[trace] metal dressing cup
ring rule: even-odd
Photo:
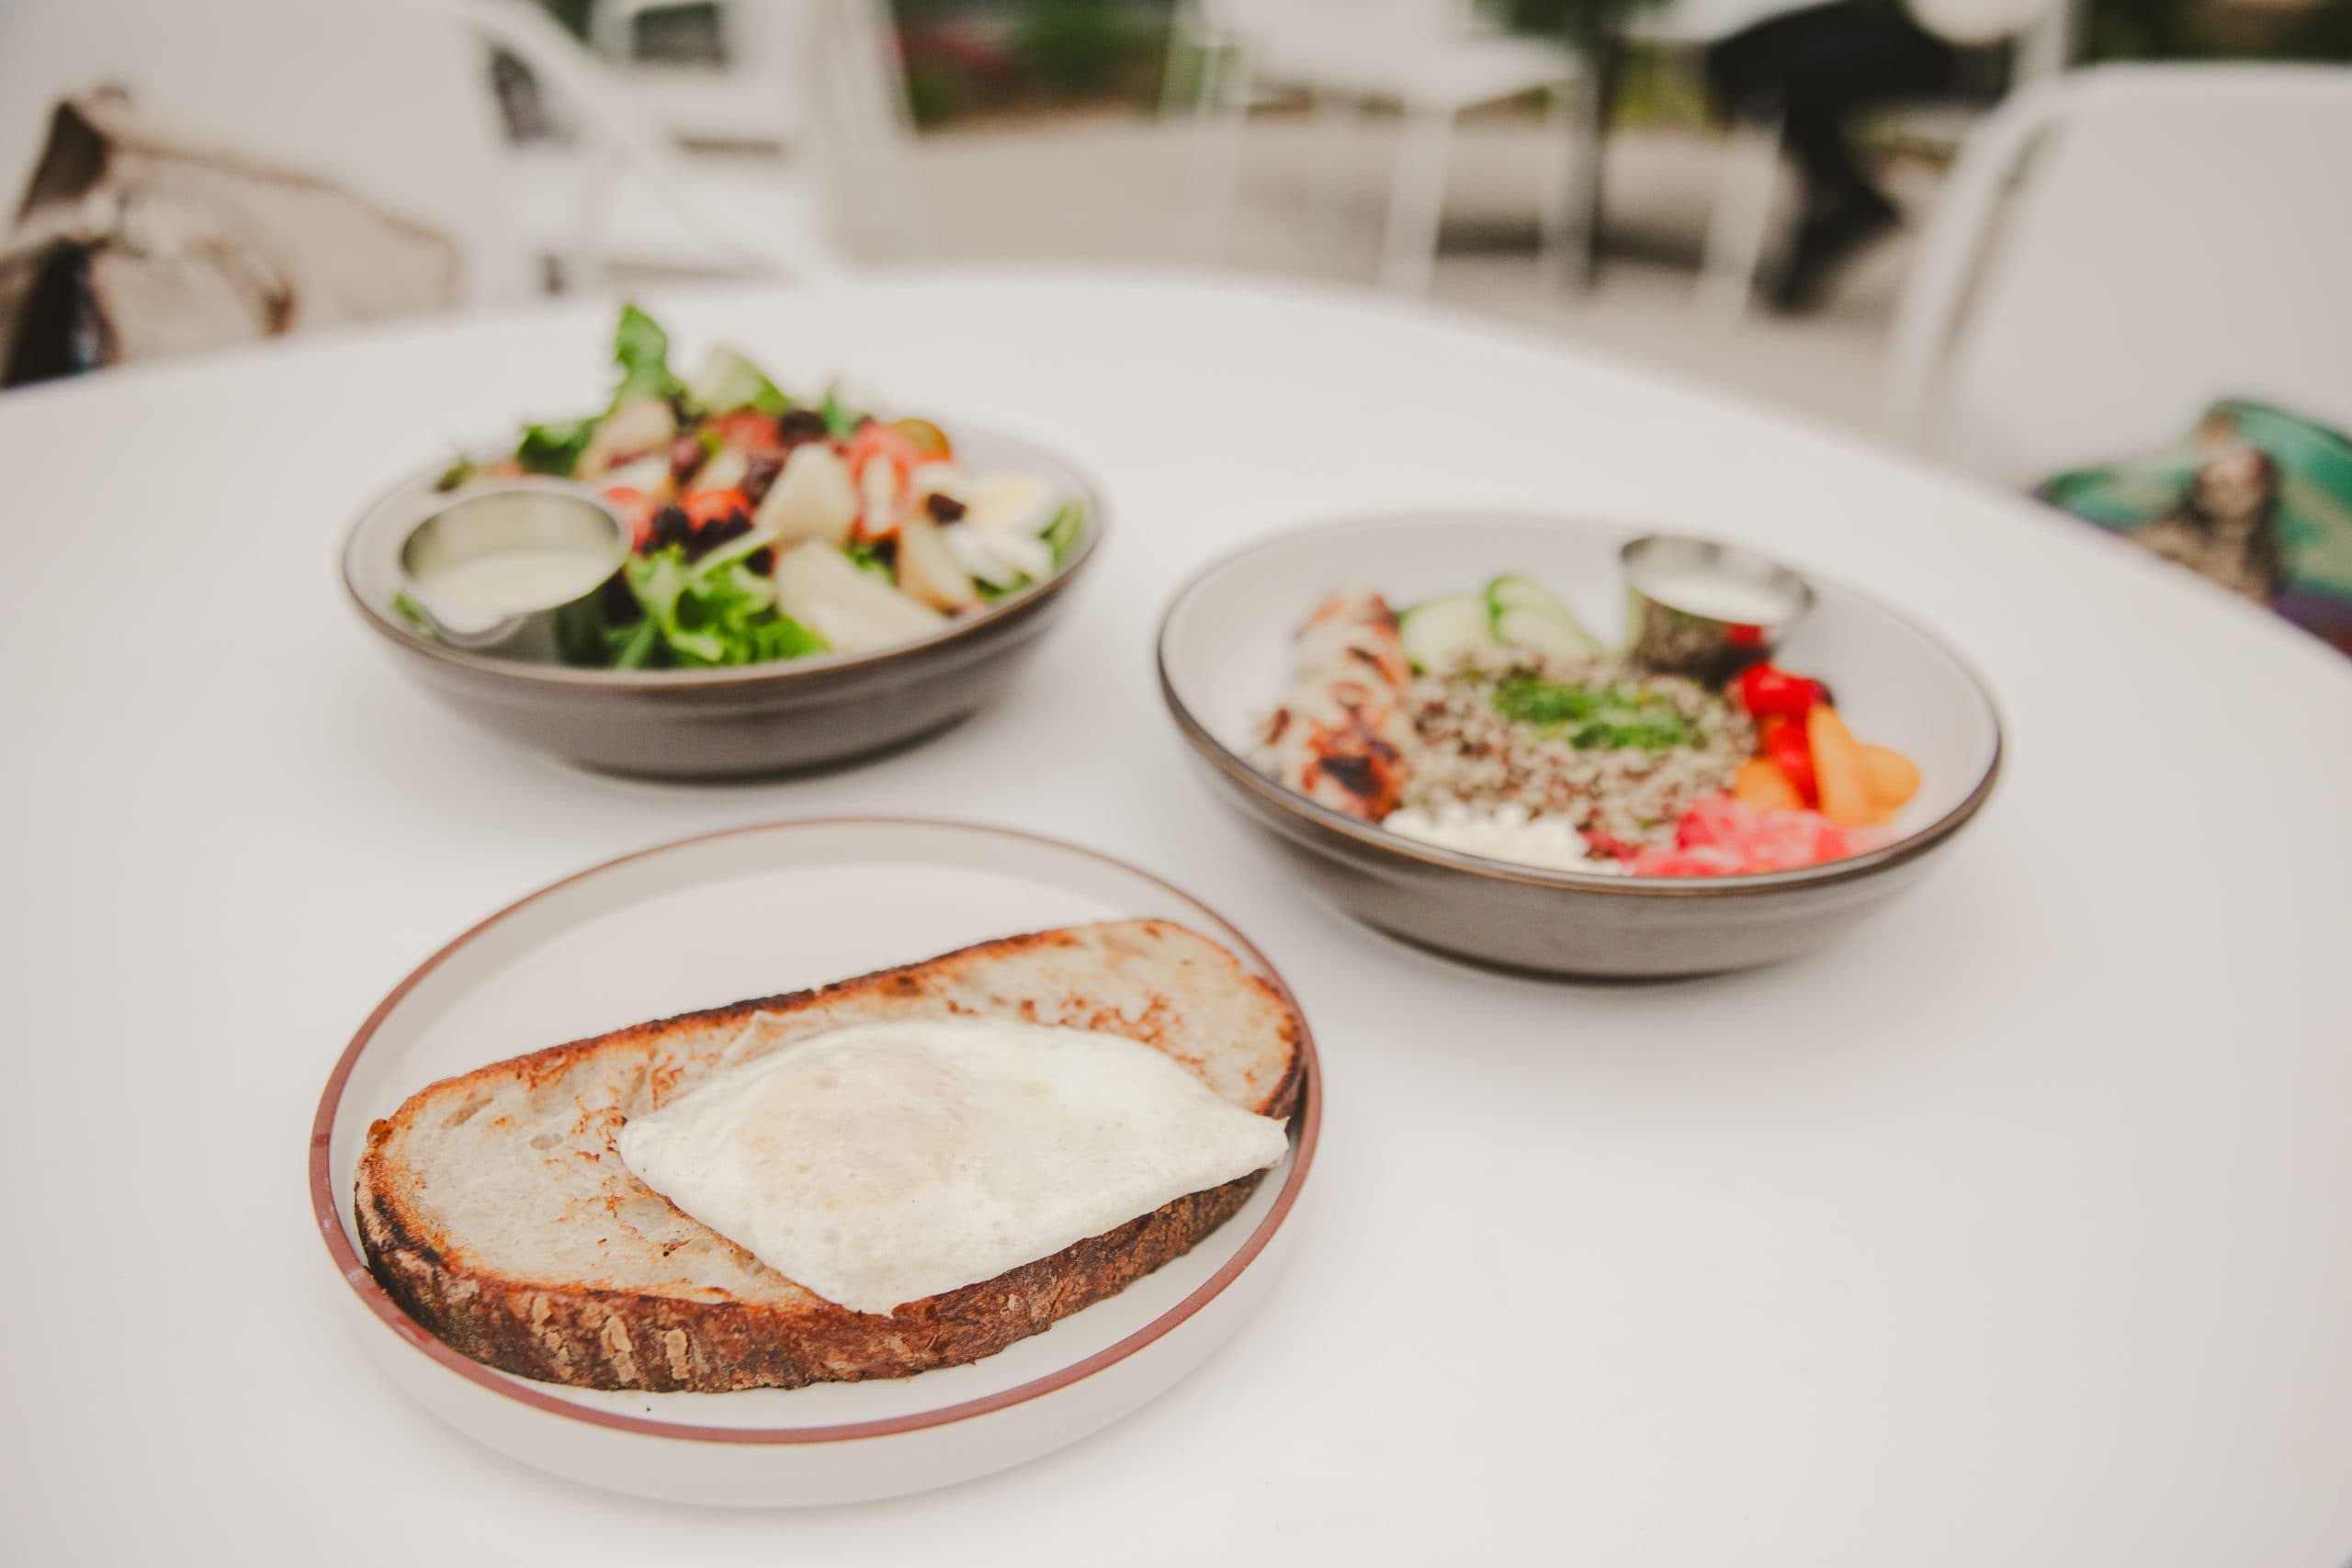
[[[1628,591],[1628,658],[1644,667],[1720,685],[1747,666],[1769,659],[1781,638],[1811,607],[1814,590],[1800,574],[1760,554],[1712,540],[1655,533],[1629,541],[1620,551]]]
[[[416,524],[401,544],[399,558],[406,600],[431,636],[453,648],[525,660],[565,663],[567,652],[591,641],[603,623],[600,597],[624,564],[632,544],[629,525],[603,498],[582,487],[557,480],[520,479],[470,488]]]

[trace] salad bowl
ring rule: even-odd
[[[710,781],[775,775],[843,764],[920,741],[973,715],[997,694],[1066,607],[1070,590],[1101,549],[1106,510],[1098,491],[1067,463],[1017,440],[957,426],[955,449],[975,471],[1033,475],[1083,505],[1084,527],[1052,573],[929,632],[884,648],[701,669],[595,668],[523,660],[466,650],[426,635],[401,608],[402,545],[420,523],[447,502],[445,463],[413,474],[361,513],[347,536],[341,559],[344,584],[364,624],[383,641],[403,674],[480,728],[593,770],[636,776]]]
[[[1867,717],[1874,733],[1916,763],[1917,792],[1887,825],[1838,857],[1793,869],[1735,874],[1624,874],[1626,868],[1562,869],[1491,857],[1390,829],[1301,791],[1269,772],[1265,723],[1285,696],[1300,623],[1337,586],[1375,592],[1400,609],[1450,592],[1468,578],[1544,581],[1604,644],[1623,637],[1628,604],[1619,553],[1634,533],[1537,514],[1421,513],[1345,522],[1276,536],[1210,564],[1179,591],[1163,617],[1157,649],[1163,703],[1214,792],[1295,868],[1305,885],[1356,920],[1418,945],[1471,962],[1538,974],[1616,978],[1670,977],[1747,968],[1785,960],[1825,944],[1919,882],[1989,797],[2001,768],[2002,729],[1981,680],[1939,641],[1871,598],[1808,573],[1813,603],[1773,655],[1836,687],[1839,707]]]

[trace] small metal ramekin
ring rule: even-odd
[[[414,525],[401,544],[399,558],[404,593],[436,638],[456,649],[527,660],[557,663],[582,619],[596,619],[600,596],[626,560],[632,543],[628,524],[602,497],[583,487],[554,479],[518,479],[469,487]],[[586,547],[610,551],[613,570],[584,592],[553,603],[493,613],[436,600],[428,584],[436,570],[492,553],[538,547]]]
[[[1627,542],[1620,550],[1628,592],[1628,657],[1641,666],[1719,684],[1749,665],[1769,658],[1781,636],[1811,608],[1814,590],[1800,574],[1762,555],[1715,541],[1678,535],[1649,534]],[[1779,602],[1780,612],[1762,620],[1731,620],[1675,602],[1671,588],[1658,588],[1659,580],[1685,574],[1711,576]]]

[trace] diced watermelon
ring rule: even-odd
[[[1754,828],[1757,815],[1748,807],[1727,793],[1703,796],[1686,810],[1677,828],[1676,840],[1678,848],[1712,847],[1737,851]]]
[[[1713,795],[1695,802],[1678,822],[1675,846],[1649,848],[1630,858],[1631,868],[1636,874],[1683,875],[1752,874],[1793,870],[1863,852],[1885,841],[1885,836],[1869,829],[1847,829],[1812,809],[1758,812],[1730,795]]]
[[[1633,874],[1640,875],[1715,875],[1737,874],[1742,868],[1740,857],[1730,850],[1709,846],[1655,848],[1644,851],[1629,863]]]

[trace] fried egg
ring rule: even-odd
[[[628,1169],[674,1205],[804,1288],[854,1311],[880,1314],[1047,1257],[1183,1197],[1275,1165],[1288,1150],[1283,1123],[1233,1105],[1165,1053],[1116,1034],[995,1020],[912,1020],[854,1026],[809,1037],[721,1070],[703,1085],[619,1129],[615,1146]]]

